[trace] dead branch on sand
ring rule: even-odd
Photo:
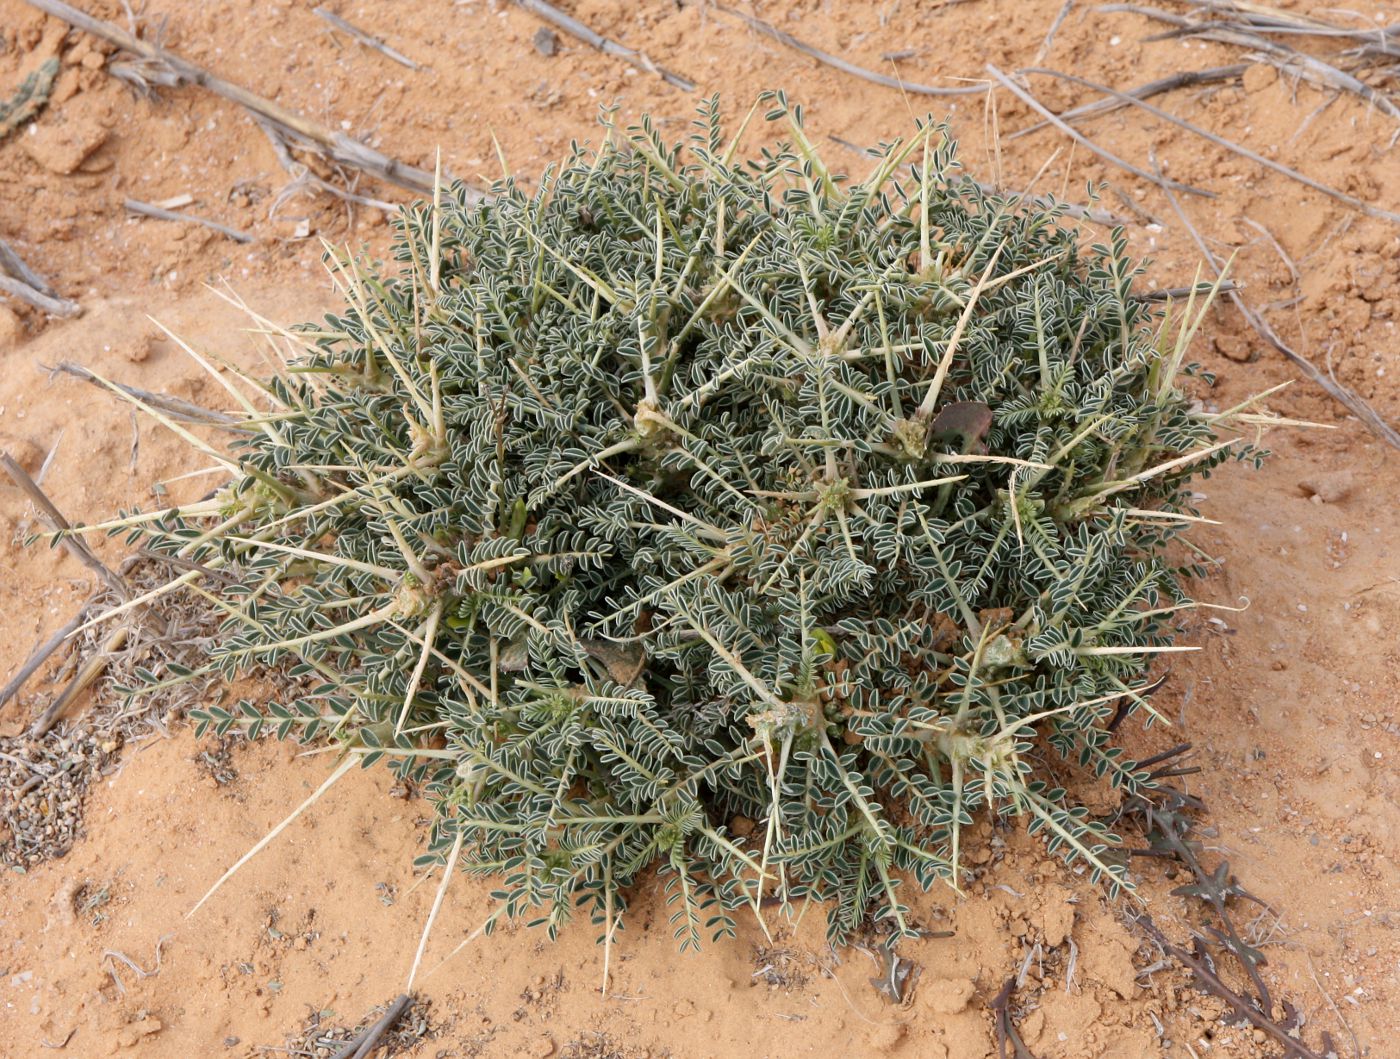
[[[51,368],[39,365],[51,374],[67,374],[109,391],[114,388],[122,393],[156,409],[173,419],[202,426],[212,426],[240,433],[250,429],[237,418],[201,406],[174,396],[150,391],[120,383],[101,380],[84,366],[70,361],[60,361]]]
[[[1400,108],[1389,96],[1335,65],[1291,46],[1267,39],[1263,32],[1289,32],[1302,35],[1351,37],[1363,43],[1350,54],[1364,62],[1400,56],[1400,31],[1393,27],[1370,32],[1352,31],[1315,20],[1286,17],[1284,11],[1252,16],[1232,5],[1196,4],[1208,11],[1229,14],[1237,18],[1201,19],[1184,16],[1143,5],[1124,3],[1103,5],[1099,11],[1135,14],[1177,27],[1175,31],[1153,39],[1162,39],[1188,36],[1249,49],[1282,72],[1293,73],[1315,83],[1357,96],[1391,118],[1400,121]]]
[[[243,231],[226,226],[218,222],[195,215],[168,209],[138,200],[128,198],[124,200],[124,207],[131,212],[155,219],[196,224],[213,230],[238,243],[247,244],[255,241],[253,236]]]
[[[1019,85],[994,65],[989,63],[986,67],[988,73],[1034,111],[1065,135],[1101,158],[1165,190],[1169,188],[1206,198],[1216,198],[1215,193],[1178,182],[1151,173],[1109,152],[1063,121],[1026,89]]]
[[[1248,305],[1236,290],[1228,290],[1227,295],[1246,321],[1261,337],[1302,371],[1307,377],[1350,411],[1368,428],[1393,447],[1400,448],[1400,434],[1389,424],[1358,394],[1319,369],[1306,358],[1288,346],[1266,321]],[[1166,189],[1169,201],[1203,256],[1218,276],[1222,273],[1222,266],[1176,196]]]
[[[961,87],[933,87],[888,76],[861,67],[800,40],[762,19],[716,3],[715,9],[729,16],[740,19],[753,29],[828,66],[872,83],[918,95],[933,96],[960,96],[986,93],[988,86],[984,83]]]
[[[687,92],[694,91],[697,87],[696,83],[681,75],[655,64],[645,53],[632,49],[599,34],[582,23],[543,0],[515,0],[517,6],[551,23],[577,39],[608,55],[619,58],[640,69],[656,75],[668,84]]]
[[[1197,85],[1227,82],[1241,77],[1250,64],[1242,63],[1196,71],[1184,71],[1123,91],[1124,95],[1128,95],[1138,99],[1145,99],[1163,93]],[[1056,116],[1066,123],[1109,113],[1129,104],[1118,98],[1106,98],[1066,110]],[[1049,121],[1042,121],[1005,135],[1004,140],[1011,141],[1031,134],[1050,125]]]
[[[415,72],[422,68],[419,64],[388,45],[381,39],[363,30],[323,7],[313,8],[313,12],[333,27],[345,33],[361,44],[384,55],[391,60]]]
[[[75,317],[83,311],[77,302],[58,296],[54,288],[30,268],[4,240],[0,238],[0,291],[17,298],[51,315],[62,318]]]
[[[1293,169],[1129,94],[1075,75],[1049,69],[1033,67],[1018,72],[1052,77],[1070,82],[1118,99],[1125,104],[1142,110],[1261,166],[1272,170],[1372,217],[1400,224],[1400,214],[1373,206],[1363,200],[1313,179]],[[1163,186],[1181,187],[1168,180]]]
[[[168,50],[146,41],[112,24],[95,18],[60,0],[25,0],[31,5],[77,28],[114,44],[171,76],[164,83],[197,85],[241,106],[288,140],[322,155],[333,163],[369,174],[377,179],[421,193],[430,193],[434,186],[433,174],[388,156],[341,132],[336,131],[222,78]]]

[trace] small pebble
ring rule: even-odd
[[[557,34],[552,30],[546,27],[540,27],[533,37],[533,44],[537,52],[547,57],[553,57],[559,50],[559,39]]]

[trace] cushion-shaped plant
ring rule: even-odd
[[[860,181],[835,174],[804,136],[800,112],[777,93],[762,100],[791,141],[742,163],[711,101],[685,144],[666,144],[647,122],[571,159],[529,192],[505,179],[484,204],[460,184],[404,212],[392,268],[333,253],[327,258],[347,301],[342,313],[296,333],[308,355],[264,388],[274,411],[249,415],[232,482],[211,501],[125,522],[151,546],[174,554],[228,617],[209,664],[229,673],[276,663],[307,679],[294,701],[200,712],[200,724],[338,741],[351,761],[384,760],[422,785],[438,809],[427,860],[499,878],[499,917],[524,915],[555,930],[582,904],[611,938],[632,882],[655,866],[664,878],[682,948],[734,929],[736,911],[808,897],[830,902],[830,935],[843,939],[873,913],[908,931],[900,878],[960,883],[959,834],[978,810],[1023,817],[1056,850],[1116,888],[1128,881],[1111,833],[1071,800],[1055,776],[1083,769],[1132,792],[1151,781],[1111,743],[1110,717],[1149,706],[1145,674],[1154,654],[1172,649],[1173,615],[1188,605],[1165,546],[1193,518],[1187,482],[1228,456],[1217,424],[1180,390],[1184,353],[1199,316],[1171,329],[1136,295],[1122,233],[1084,252],[1055,207],[987,193],[960,172],[947,128],[931,124],[879,151]]]

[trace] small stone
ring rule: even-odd
[[[555,1054],[557,1045],[551,1035],[545,1034],[538,1037],[531,1046],[528,1054],[537,1059],[544,1059]]]
[[[59,175],[70,175],[107,141],[108,130],[91,119],[77,118],[58,124],[32,125],[33,131],[22,137],[21,142],[29,156],[39,165]]]
[[[676,1003],[673,1009],[673,1013],[679,1018],[686,1018],[694,1015],[696,1011],[694,1003],[687,999],[682,999]]]
[[[746,837],[752,834],[756,825],[754,820],[744,815],[736,815],[731,818],[730,825],[731,832],[738,837]]]
[[[533,37],[533,44],[537,52],[547,57],[553,57],[559,50],[559,39],[557,34],[547,27],[540,27]]]

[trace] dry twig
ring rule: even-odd
[[[1194,286],[1167,288],[1135,293],[1130,296],[1135,300],[1151,302],[1172,300],[1187,297],[1193,294],[1199,297],[1209,296],[1214,291],[1218,293],[1228,293],[1243,289],[1242,285],[1230,280],[1223,280],[1217,284],[1198,284]]]
[[[1147,913],[1135,915],[1134,920],[1163,951],[1193,973],[1197,979],[1213,995],[1223,1000],[1242,1018],[1271,1037],[1284,1048],[1286,1055],[1298,1059],[1323,1059],[1319,1055],[1283,1030],[1275,1020],[1260,1013],[1255,1006],[1224,984],[1211,968],[1207,960],[1201,959],[1167,939]]]
[[[1131,106],[1137,107],[1231,152],[1284,175],[1372,217],[1400,223],[1400,214],[1375,207],[1360,199],[1308,177],[1300,172],[1266,157],[1129,94],[1074,75],[1046,68],[1032,67],[1018,72],[1025,74],[1035,74],[1053,77],[1071,82],[1118,99]],[[1181,185],[1165,179],[1158,173],[1155,181],[1165,188],[1181,189]]]
[[[420,70],[422,66],[388,45],[381,39],[355,26],[344,19],[323,7],[313,8],[313,12],[332,26],[347,34],[361,44],[381,53],[391,60],[414,71]]]
[[[128,587],[124,579],[105,565],[82,540],[71,533],[72,526],[39,486],[16,460],[7,453],[0,453],[0,466],[17,486],[26,494],[39,510],[41,516],[58,538],[59,543],[76,558],[90,569],[106,584],[124,600],[128,595]]]
[[[224,225],[218,222],[191,214],[168,209],[138,200],[128,198],[124,200],[124,207],[129,211],[156,219],[192,223],[211,229],[238,243],[247,244],[255,241],[253,236],[245,232]]]
[[[333,1059],[367,1059],[377,1046],[379,1041],[392,1025],[412,1003],[411,998],[406,994],[398,996],[383,1016],[334,1055]]]
[[[324,179],[292,155],[288,139],[278,126],[255,115],[254,120],[267,137],[282,167],[293,179],[278,192],[269,211],[269,216],[274,216],[282,203],[305,187],[319,189],[348,202],[380,209],[389,212],[396,212],[398,208],[395,204],[382,200],[364,196]]]
[[[1073,8],[1075,0],[1066,0],[1052,22],[1042,43],[1037,52],[1034,61],[1037,65],[1043,61],[1051,48],[1055,37],[1059,29]]]
[[[106,390],[113,387],[179,421],[243,432],[249,429],[236,418],[166,394],[157,393],[120,383],[102,381],[84,366],[68,361],[61,361],[51,368],[39,365],[52,374],[68,374]]]
[[[1400,434],[1377,413],[1361,396],[1323,372],[1286,344],[1267,322],[1250,308],[1237,291],[1231,290],[1226,294],[1253,329],[1272,346],[1303,371],[1306,376],[1355,415],[1370,429],[1392,446],[1400,449]],[[1218,276],[1222,273],[1222,266],[1176,197],[1167,191],[1169,201],[1203,256]]]
[[[1332,64],[1287,45],[1268,40],[1257,31],[1261,27],[1223,20],[1198,20],[1143,5],[1131,4],[1109,4],[1101,7],[1102,11],[1132,13],[1177,26],[1179,31],[1168,36],[1190,36],[1254,50],[1280,69],[1297,73],[1309,80],[1358,96],[1393,119],[1400,121],[1400,108],[1385,94]],[[1383,35],[1381,39],[1385,54],[1389,54],[1389,38]],[[1294,32],[1309,32],[1295,23]],[[1212,6],[1209,10],[1239,12]]]
[[[1144,99],[1181,88],[1233,80],[1243,75],[1249,64],[1242,63],[1196,71],[1184,71],[1126,90],[1124,94],[1139,99]],[[1108,113],[1128,105],[1125,101],[1114,98],[1106,98],[1064,111],[1057,115],[1062,121],[1069,122]],[[1046,127],[1050,123],[1043,121],[1005,135],[1004,139],[1010,141],[1029,135]]]
[[[1383,39],[1386,34],[1400,33],[1400,27],[1395,27],[1360,30],[1342,27],[1314,17],[1287,12],[1246,0],[1183,0],[1188,4],[1203,10],[1228,15],[1260,31],[1317,36],[1333,36],[1364,40]]]
[[[957,96],[986,93],[988,86],[984,84],[960,87],[934,87],[891,77],[861,67],[800,40],[762,19],[716,3],[714,9],[743,21],[755,30],[764,34],[781,43],[845,73],[882,86],[901,90],[913,94],[931,96]]]
[[[597,33],[582,23],[543,0],[515,0],[518,6],[553,24],[570,35],[606,54],[623,60],[643,70],[656,75],[667,83],[684,91],[694,91],[697,87],[696,83],[681,75],[657,65],[644,53],[627,47]]]
[[[1205,198],[1216,198],[1214,193],[1152,174],[1104,149],[1073,128],[1049,110],[1027,90],[1016,83],[993,64],[987,63],[986,70],[998,81],[1052,125],[1079,144],[1105,160],[1149,182],[1164,188],[1172,188]]]
[[[5,275],[0,275],[0,292],[6,293],[56,317],[69,318],[81,314],[81,308],[77,303],[69,300],[50,297],[22,282]]]
[[[0,272],[7,273],[12,277],[45,294],[52,296],[56,295],[55,289],[42,277],[31,269],[12,247],[4,240],[0,238]]]
[[[1140,818],[1149,849],[1128,850],[1133,855],[1167,858],[1187,867],[1195,881],[1172,889],[1172,897],[1192,898],[1208,906],[1212,915],[1198,927],[1193,927],[1190,949],[1171,942],[1146,913],[1130,917],[1169,960],[1174,960],[1193,974],[1197,988],[1224,1001],[1242,1018],[1283,1046],[1286,1059],[1322,1059],[1302,1041],[1298,1012],[1287,1000],[1281,1001],[1282,1019],[1274,1017],[1275,1003],[1257,969],[1267,963],[1256,943],[1245,941],[1236,927],[1229,905],[1237,900],[1249,901],[1274,914],[1268,904],[1244,888],[1232,873],[1228,861],[1221,860],[1208,872],[1198,857],[1202,844],[1193,835],[1192,812],[1205,812],[1202,801],[1160,780],[1200,772],[1199,767],[1179,763],[1191,747],[1187,742],[1135,763],[1134,768],[1146,772],[1149,783],[1146,789],[1125,799],[1121,816]],[[1222,977],[1216,952],[1231,957],[1245,973],[1255,993],[1232,989]],[[1329,1033],[1321,1033],[1324,1054],[1336,1056]]]
[[[988,1009],[993,1013],[999,1059],[1036,1059],[1025,1044],[1011,1017],[1010,1010],[1010,1002],[1017,984],[1016,977],[1011,977],[1004,984],[997,994],[988,1004]]]
[[[0,290],[54,316],[67,318],[79,315],[82,311],[79,303],[59,297],[53,287],[30,268],[8,243],[0,238]]]
[[[116,26],[93,17],[59,0],[25,0],[31,5],[82,30],[118,46],[173,76],[173,83],[198,85],[239,105],[277,129],[284,137],[323,154],[335,163],[370,174],[376,178],[420,193],[431,192],[434,186],[433,174],[388,156],[345,134],[333,130],[222,78],[168,50],[143,40]]]
[[[0,709],[4,706],[43,663],[68,640],[69,636],[86,622],[91,615],[92,608],[89,604],[82,609],[46,641],[35,649],[10,680],[0,691]]]

